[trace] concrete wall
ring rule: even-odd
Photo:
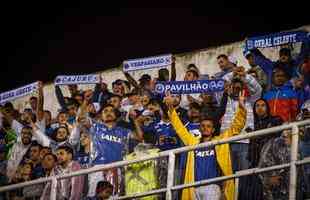
[[[241,65],[247,68],[248,66],[247,62],[242,53],[242,46],[244,42],[240,41],[235,43],[227,44],[217,47],[213,47],[205,49],[175,55],[176,59],[177,76],[177,80],[182,80],[183,78],[186,67],[188,64],[193,63],[199,67],[201,74],[207,74],[212,75],[219,70],[216,60],[217,55],[224,54],[235,57],[238,61],[238,65]],[[51,111],[54,118],[57,113],[59,106],[55,95],[53,83],[45,84],[44,91],[44,98],[45,96],[44,108]],[[110,89],[111,87],[111,83],[116,79],[125,79],[120,67],[108,70],[99,72],[98,73],[102,75],[104,81],[108,83]],[[268,57],[273,60],[276,60],[278,56],[278,46],[273,48],[268,48],[262,49],[262,52]],[[148,69],[139,71],[131,72],[134,78],[138,79],[142,74],[147,73],[153,76],[157,75],[157,69]],[[18,99],[13,102],[16,108],[22,109],[26,106],[29,96],[27,96],[22,98]],[[294,53],[298,53],[300,48],[300,44],[296,44],[294,47]],[[95,85],[83,85],[79,87],[83,89],[89,88],[93,88]],[[65,96],[69,94],[68,90],[64,87],[62,87]],[[303,28],[310,32],[310,24],[301,28]],[[72,71],[72,75],[77,72]],[[34,81],[33,80],[29,80],[29,83]]]

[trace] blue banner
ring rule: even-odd
[[[223,91],[224,89],[224,80],[220,79],[218,80],[206,80],[186,81],[181,81],[161,82],[156,82],[155,88],[155,92],[162,94],[166,92],[166,91],[170,91],[173,94],[186,94],[201,93],[216,92]]]
[[[292,32],[284,32],[278,33],[262,36],[248,38],[246,41],[245,48],[246,50],[250,50],[254,48],[264,48],[278,46],[291,43],[302,42],[308,39],[309,39],[309,35],[307,32],[299,31],[294,31]]]
[[[164,55],[151,57],[145,58],[136,59],[128,60],[123,62],[123,71],[128,72],[126,71],[131,71],[147,69],[151,68],[162,67],[170,65],[172,62],[172,55],[170,54],[166,55]]]
[[[12,90],[5,92],[0,94],[0,104],[3,104],[7,102],[15,99],[20,97],[28,95],[32,93],[38,89],[38,82],[34,82],[34,83],[29,84],[25,86]]]
[[[63,76],[57,76],[55,79],[54,84],[57,85],[62,85],[79,84],[94,84],[99,83],[99,75],[93,74],[89,74],[91,75],[73,75],[67,76],[61,75]]]

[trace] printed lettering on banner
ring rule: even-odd
[[[123,62],[123,71],[127,72],[129,71],[142,70],[146,69],[162,67],[170,65],[172,61],[172,55],[170,54],[166,54],[168,55],[163,55],[151,57],[137,59],[127,60]]]
[[[35,83],[29,84],[28,85],[9,91],[5,92],[0,94],[0,104],[6,103],[7,102],[30,94],[37,90],[38,86],[38,82],[33,82]]]
[[[203,93],[214,92],[223,91],[224,89],[224,80],[218,79],[220,80],[207,80],[187,81],[181,81],[161,82],[157,82],[155,85],[155,91],[160,94],[164,94],[166,91],[170,91],[173,94],[184,94]]]
[[[299,31],[294,31],[292,32],[284,32],[272,34],[264,36],[252,37],[247,39],[245,43],[245,49],[250,50],[254,48],[266,48],[271,47],[278,46],[291,43],[302,42],[306,40],[310,40],[307,32]]]
[[[62,85],[79,84],[94,84],[99,83],[99,75],[93,74],[89,74],[91,75],[73,75],[67,76],[63,75],[59,76],[56,77],[54,83],[56,85]]]

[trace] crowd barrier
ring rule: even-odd
[[[167,185],[166,187],[142,193],[116,197],[116,199],[129,199],[148,196],[158,194],[165,193],[167,200],[172,200],[172,192],[186,188],[195,187],[220,182],[231,179],[235,179],[236,185],[236,191],[238,191],[238,179],[245,176],[281,169],[290,168],[289,199],[292,200],[296,199],[297,166],[304,165],[310,163],[310,158],[306,158],[302,160],[298,160],[299,127],[310,125],[310,120],[305,120],[266,129],[231,137],[231,138],[203,143],[193,146],[189,146],[167,151],[161,152],[155,156],[146,156],[139,159],[128,161],[121,161],[105,165],[100,165],[59,176],[52,176],[31,181],[3,187],[0,188],[0,193],[16,189],[30,186],[50,182],[52,182],[51,193],[50,200],[56,200],[57,189],[56,187],[59,180],[92,173],[113,168],[123,167],[134,163],[166,157],[169,157]],[[292,129],[291,159],[290,162],[264,168],[253,168],[239,171],[234,174],[227,176],[223,176],[188,184],[174,185],[175,158],[177,154],[190,151],[204,147],[210,147],[216,145],[235,142],[240,140],[253,138],[270,134],[276,134],[274,133],[287,129]],[[238,192],[235,192],[235,199],[238,199]]]

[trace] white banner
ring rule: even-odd
[[[63,75],[59,76],[56,77],[54,83],[56,85],[63,85],[80,84],[94,84],[99,83],[99,75],[93,74],[89,74],[91,75],[73,75],[67,76]]]
[[[159,67],[163,67],[171,64],[172,62],[172,55],[170,54],[166,54],[168,55],[163,55],[151,57],[137,59],[127,60],[123,62],[123,71],[127,72],[128,71],[132,71],[146,69]]]
[[[25,86],[12,90],[5,92],[0,94],[0,104],[3,104],[7,102],[15,99],[20,97],[28,95],[32,93],[38,89],[38,82],[34,82],[34,83],[29,84]]]

